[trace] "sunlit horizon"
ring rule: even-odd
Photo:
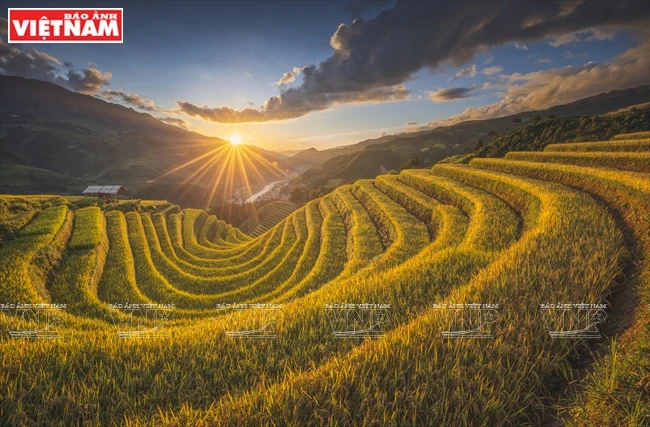
[[[176,185],[174,191],[182,191],[181,195],[188,191],[188,188],[182,189],[187,184],[198,184],[206,187],[205,198],[207,207],[212,206],[219,186],[223,185],[224,194],[232,194],[238,188],[241,192],[241,198],[244,202],[257,191],[251,183],[251,177],[256,178],[256,182],[266,182],[263,172],[276,177],[275,179],[281,179],[287,176],[287,172],[278,167],[277,163],[269,161],[256,152],[254,148],[242,144],[241,134],[234,134],[229,139],[230,143],[221,145],[184,163],[174,167],[150,181],[152,183],[194,165],[192,172]]]

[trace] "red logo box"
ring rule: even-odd
[[[8,43],[123,43],[123,8],[105,8],[101,9],[83,8],[8,8]]]

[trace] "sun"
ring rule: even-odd
[[[232,134],[230,138],[230,143],[235,146],[241,144],[242,140],[240,135],[238,134]]]

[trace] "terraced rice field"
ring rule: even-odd
[[[255,237],[262,235],[269,230],[287,216],[297,209],[298,205],[288,201],[274,201],[265,205],[256,213],[256,217],[248,219],[244,224],[242,228],[246,229],[250,229],[250,236]]]
[[[503,425],[648,425],[650,414],[650,145],[647,134],[624,135],[611,142],[549,145],[544,152],[510,153],[503,159],[475,159],[468,165],[436,165],[430,170],[409,170],[347,185],[288,214],[259,236],[251,237],[203,211],[170,207],[151,212],[104,211],[95,206],[73,209],[59,199],[42,208],[23,197],[20,216],[11,209],[16,199],[2,197],[2,217],[16,231],[0,246],[0,303],[66,303],[66,310],[56,328],[62,339],[14,339],[6,332],[26,325],[8,310],[3,311],[6,327],[0,345],[0,424],[5,425]],[[606,304],[606,322],[597,324],[600,338],[554,338],[545,310],[556,304]],[[128,315],[110,305],[128,303],[174,305],[174,318],[163,324],[152,317],[138,318],[136,329],[163,333],[152,339],[119,337],[115,325],[130,325]],[[368,318],[352,316],[354,324],[333,322],[327,307],[338,304],[381,304],[389,315],[365,328]],[[452,303],[481,314],[473,304],[489,306],[497,316],[468,328],[454,329]],[[259,325],[257,339],[232,337],[240,325]],[[220,306],[235,303],[264,307],[227,313]],[[341,339],[341,332],[367,332],[370,337]],[[481,339],[469,339],[475,332],[488,333]],[[441,332],[466,333],[459,339]],[[271,313],[264,324],[259,313]]]

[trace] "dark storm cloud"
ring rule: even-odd
[[[6,18],[2,17],[0,17],[0,34],[8,34],[8,21]]]
[[[456,100],[471,97],[470,93],[477,88],[476,84],[468,87],[462,87],[443,89],[436,91],[429,92],[428,97],[433,101],[440,102],[444,102]]]
[[[349,25],[341,24],[330,40],[334,52],[330,57],[316,65],[302,67],[302,84],[285,90],[278,96],[270,98],[261,109],[234,110],[228,107],[212,108],[202,107],[186,102],[179,102],[180,108],[189,114],[200,116],[207,120],[225,123],[254,122],[289,119],[344,103],[403,99],[409,96],[402,84],[422,68],[435,69],[445,62],[459,67],[471,60],[477,52],[512,42],[522,45],[527,42],[553,38],[600,26],[611,28],[642,29],[648,25],[647,3],[630,1],[606,2],[542,1],[534,3],[516,1],[496,3],[476,1],[472,2],[399,2],[391,9],[383,11],[373,19],[366,21],[358,19]]]
[[[406,99],[409,95],[405,86],[401,85],[387,87],[371,88],[364,91],[357,91],[333,93],[312,93],[307,97],[299,88],[286,90],[279,96],[273,97],[266,101],[262,109],[247,108],[240,110],[235,110],[229,107],[212,108],[199,106],[185,101],[177,101],[180,111],[191,116],[197,116],[209,121],[225,123],[263,122],[267,121],[292,119],[303,116],[311,112],[324,110],[333,106],[342,104],[387,102]]]

